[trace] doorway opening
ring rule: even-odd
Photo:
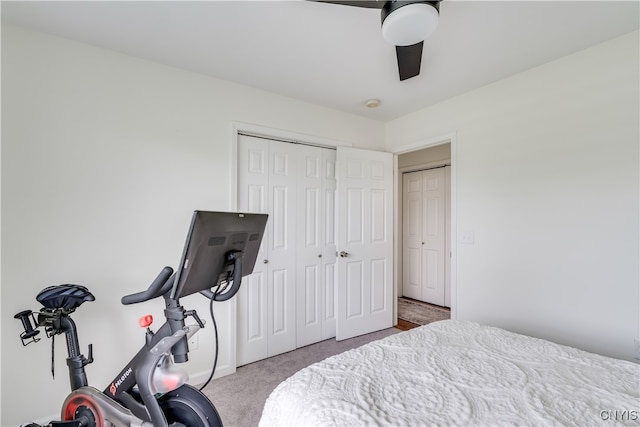
[[[415,326],[449,318],[455,318],[455,215],[455,134],[416,144],[396,151],[396,214],[398,219],[396,228],[397,314],[398,327],[409,329]]]

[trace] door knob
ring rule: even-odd
[[[348,257],[349,255],[349,253],[344,251],[342,251],[339,253],[340,257]]]
[[[268,259],[264,259],[263,262],[265,264],[267,264],[269,262]]]

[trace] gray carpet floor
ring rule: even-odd
[[[236,373],[213,380],[203,391],[216,407],[225,426],[230,427],[250,427],[257,426],[260,419],[265,401],[274,388],[281,382],[303,368],[326,358],[401,331],[395,328],[390,328],[384,330],[342,341],[331,339],[237,368]]]

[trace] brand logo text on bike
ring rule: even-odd
[[[116,395],[118,387],[122,384],[127,377],[132,373],[132,369],[130,366],[117,381],[111,385],[109,389],[112,395]]]

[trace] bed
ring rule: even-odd
[[[590,353],[581,350],[471,322],[445,320],[396,334],[329,358],[301,370],[275,388],[265,403],[259,426],[391,426],[460,425],[464,426],[567,425],[585,426],[600,425],[640,425],[640,365]]]

